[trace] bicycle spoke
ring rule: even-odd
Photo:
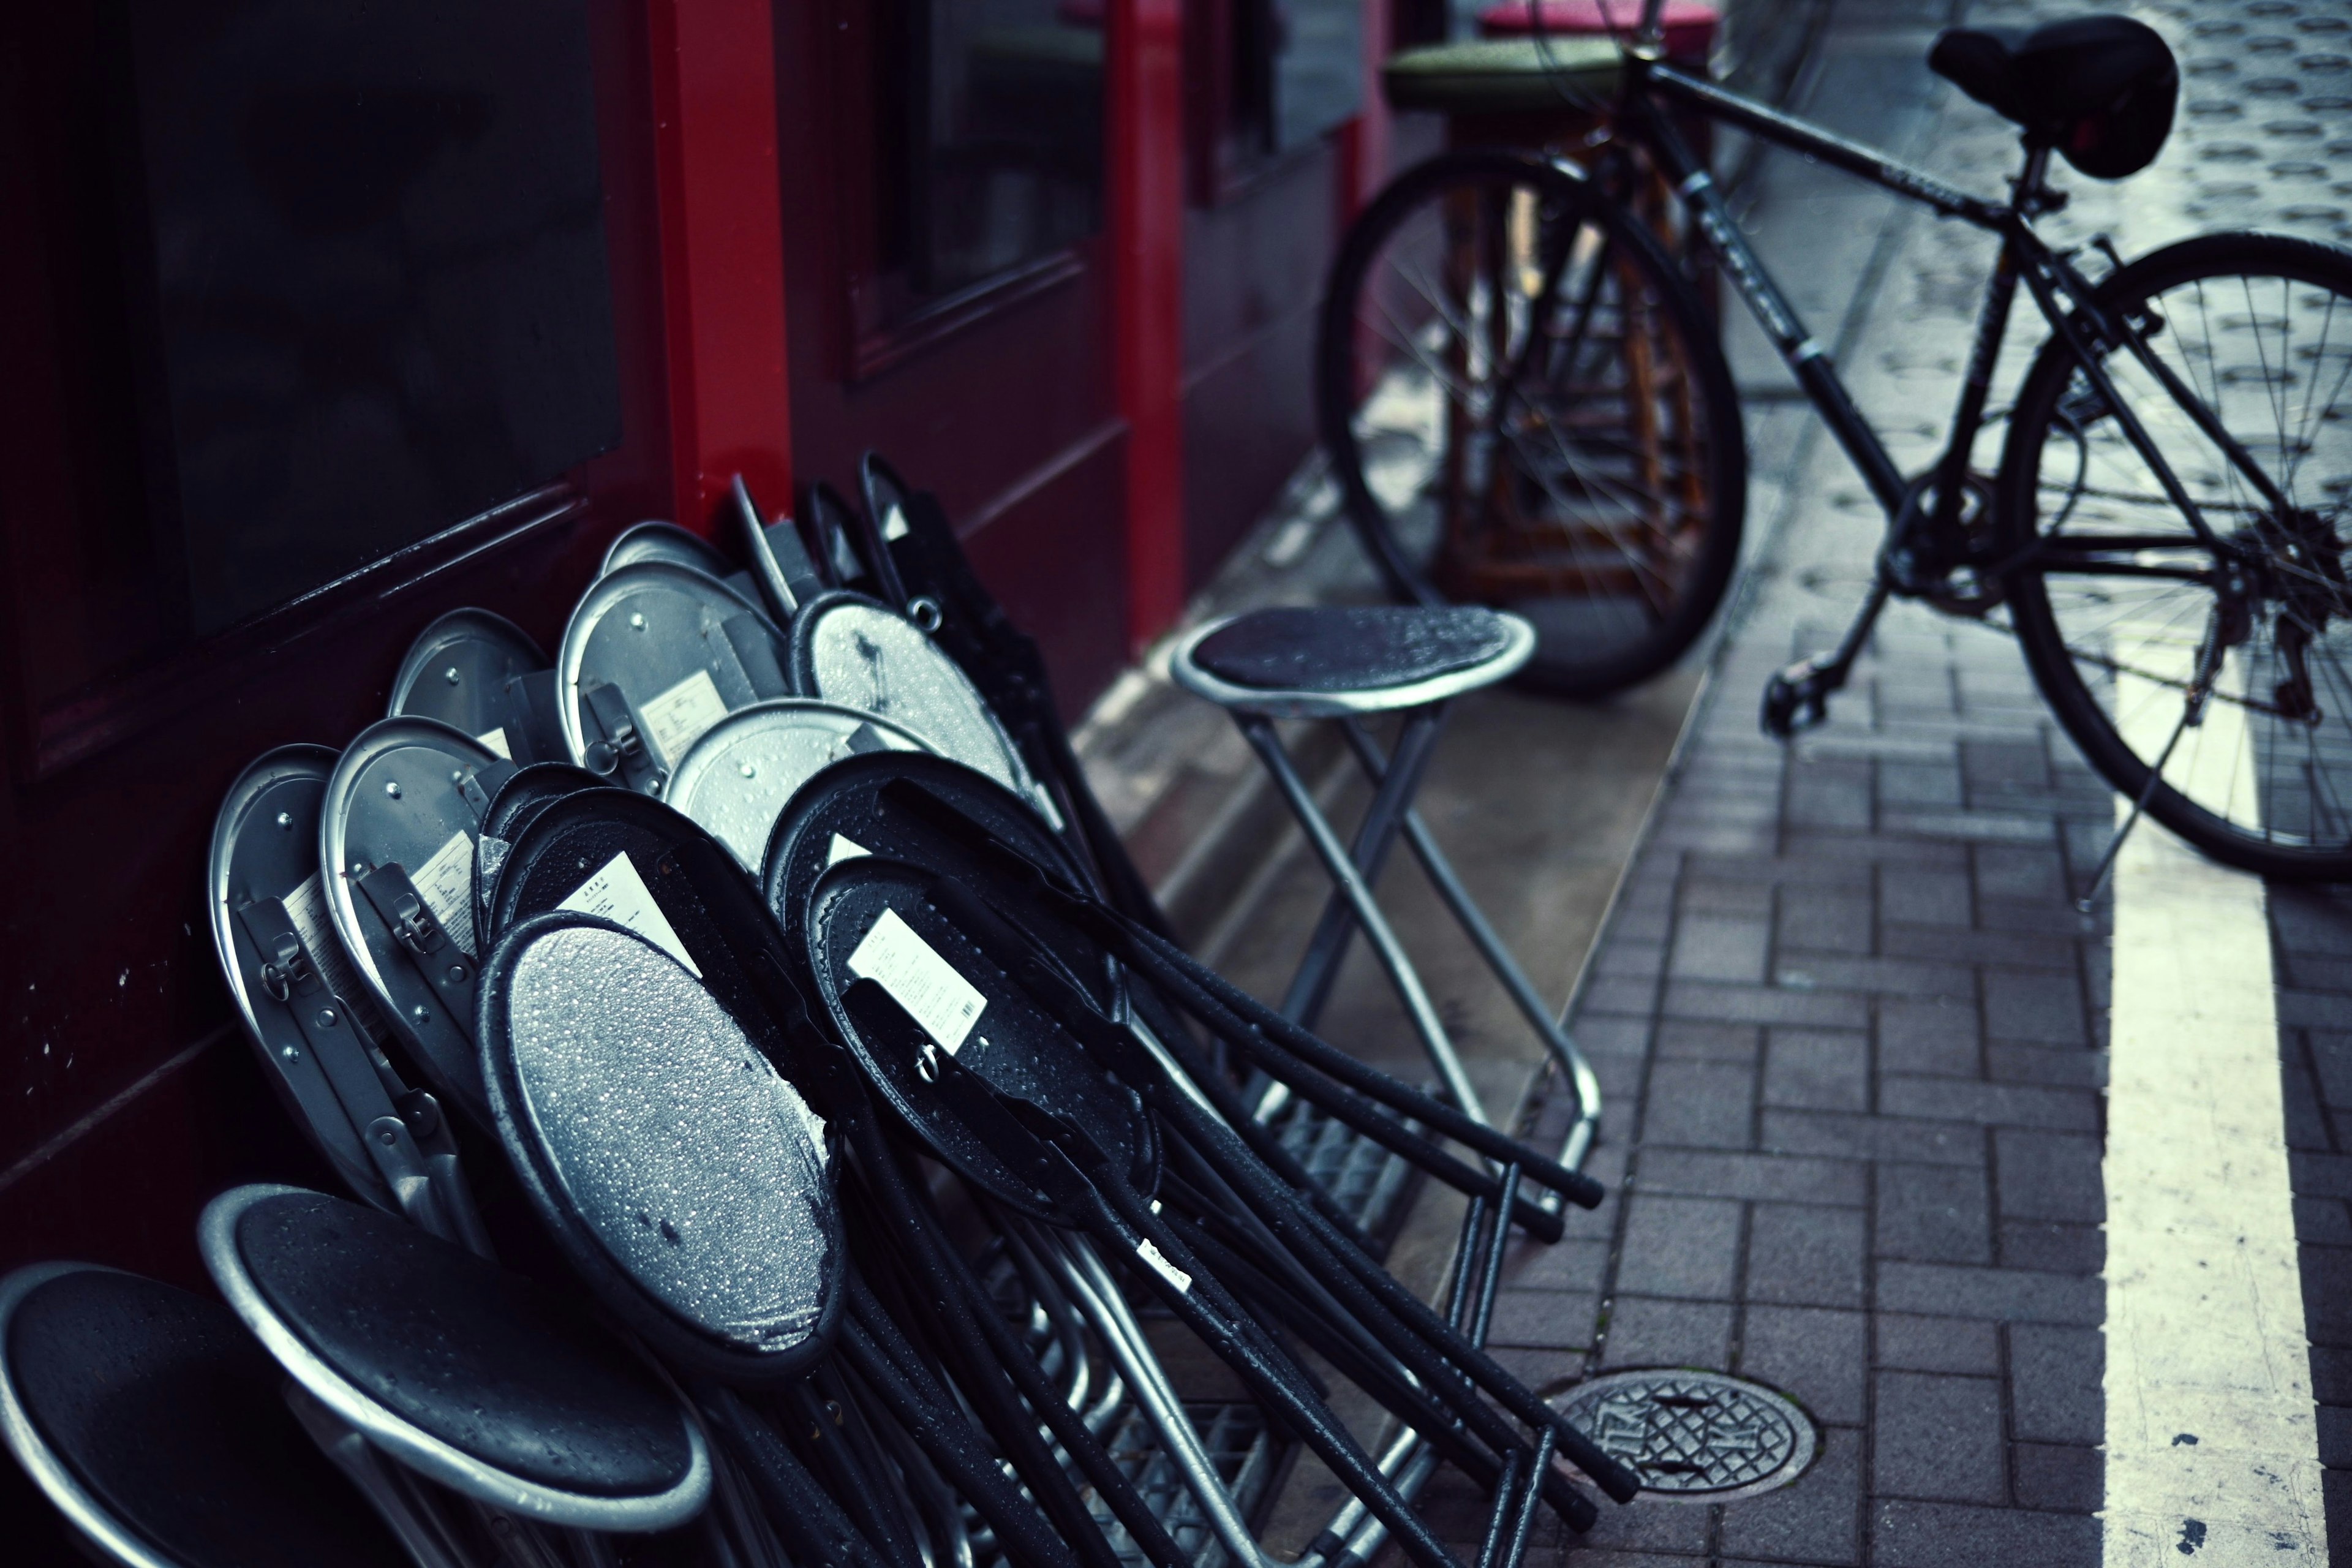
[[[2078,373],[2037,397],[2043,438],[2025,495],[2051,536],[2069,543],[2029,559],[2017,619],[2057,633],[2048,645],[2074,672],[2063,716],[2114,779],[2129,776],[2102,744],[2147,762],[2170,728],[2169,710],[2200,700],[2189,655],[2223,633],[2231,639],[2203,707],[2226,720],[2183,731],[2148,809],[2210,849],[2226,842],[2282,858],[2352,852],[2352,584],[2347,584],[2344,522],[2352,496],[2352,430],[2337,404],[2352,385],[2352,330],[2336,326],[2352,299],[2352,268],[2325,286],[2286,268],[2185,263],[2171,281],[2116,307],[2157,358],[2148,364],[2109,352],[2114,387],[2222,541],[2224,556],[2200,569],[2209,544],[2190,535],[2145,455],[2122,439],[2114,410],[2086,393]],[[2100,565],[2197,571],[2195,580],[2100,572]],[[2245,240],[2249,255],[2285,254],[2284,242]],[[2163,376],[2203,409],[2177,401]],[[2068,405],[2095,416],[2070,419]]]

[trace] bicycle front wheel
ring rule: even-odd
[[[1720,602],[1738,556],[1746,459],[1735,391],[1706,312],[1657,242],[1577,172],[1507,149],[1442,154],[1399,177],[1349,233],[1326,290],[1317,359],[1318,426],[1350,520],[1393,592],[1409,601],[1486,603],[1527,616],[1538,631],[1538,650],[1522,679],[1574,696],[1603,695],[1656,673],[1696,640]]]
[[[2097,302],[2123,330],[2136,333],[2240,447],[2236,455],[2124,343],[2097,345],[2116,391],[2222,547],[2200,541],[2175,494],[2062,342],[2046,344],[2022,383],[2002,461],[1996,510],[2000,557],[2017,561],[2005,584],[2023,655],[2053,712],[2092,764],[2127,798],[2147,794],[2147,813],[2218,860],[2269,876],[2302,879],[2352,879],[2352,600],[2345,563],[2352,466],[2352,253],[2285,237],[2225,233],[2180,242],[2120,268],[2098,288]]]

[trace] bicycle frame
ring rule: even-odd
[[[2120,346],[2156,378],[2272,507],[2285,510],[2285,498],[2200,398],[2153,353],[2141,331],[2098,308],[2089,282],[2032,231],[2031,219],[2063,202],[2044,184],[2050,150],[2032,146],[2007,204],[1978,198],[1899,161],[1664,64],[1653,41],[1629,48],[1621,119],[1656,156],[1706,244],[1889,519],[1890,555],[1922,539],[1950,544],[1959,527],[1970,452],[1982,426],[1992,375],[2020,280],[2216,565],[2212,568],[2172,567],[2129,559],[2139,550],[2183,544],[2178,536],[2147,540],[2039,538],[2019,555],[1989,565],[1995,576],[2057,550],[2072,557],[2067,569],[2092,574],[2207,577],[2236,558],[2236,549],[2219,536],[2107,374],[2099,348]],[[1825,345],[1809,331],[1738,229],[1707,171],[1660,104],[1675,104],[1816,159],[1934,211],[1998,236],[2002,243],[1979,314],[1948,445],[1928,475],[1936,497],[1933,513],[1920,518],[1922,483],[1907,480],[1836,373]],[[1882,573],[1873,606],[1887,593],[1922,593],[1905,574]]]

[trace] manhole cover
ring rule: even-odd
[[[1816,1434],[1811,1422],[1791,1402],[1768,1388],[1721,1373],[1671,1370],[1626,1372],[1596,1378],[1572,1389],[1555,1402],[1601,1448],[1639,1472],[1645,1491],[1664,1498],[1711,1502],[1748,1496],[1785,1485],[1802,1471],[1815,1452]]]

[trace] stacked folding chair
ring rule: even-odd
[[[1455,647],[1445,684],[1417,684],[1392,638],[1333,711],[1414,709],[1394,757],[1355,730],[1376,807],[1352,850],[1310,822],[1338,891],[1286,1006],[1262,1005],[1181,949],[1085,781],[1036,653],[975,580],[939,506],[869,457],[856,507],[819,486],[794,519],[767,521],[738,481],[731,557],[682,529],[646,522],[616,539],[551,657],[498,616],[463,610],[425,628],[396,677],[390,713],[341,751],[289,745],[255,762],[222,805],[208,873],[213,936],[234,1000],[272,1084],[348,1194],[248,1185],[212,1202],[199,1240],[225,1303],[86,1265],[40,1265],[0,1280],[0,1436],[88,1543],[137,1564],[411,1562],[430,1568],[680,1563],[734,1568],[1257,1568],[1285,1467],[1311,1456],[1348,1499],[1299,1560],[1334,1568],[1392,1547],[1422,1568],[1459,1561],[1415,1503],[1431,1472],[1451,1464],[1491,1499],[1477,1568],[1516,1568],[1545,1510],[1580,1531],[1640,1482],[1482,1349],[1509,1242],[1561,1235],[1561,1204],[1601,1201],[1579,1164],[1599,1108],[1589,1076],[1465,896],[1454,906],[1570,1072],[1583,1131],[1555,1157],[1496,1129],[1429,1029],[1435,1091],[1378,1072],[1310,1027],[1349,935],[1364,931],[1412,1011],[1419,984],[1363,887],[1399,837],[1442,884],[1452,876],[1410,805],[1436,701],[1508,660]],[[1431,1303],[1381,1263],[1389,1221],[1427,1181],[1467,1200],[1450,1279]],[[1199,647],[1252,736],[1279,704],[1233,647]],[[1188,1368],[1211,1364],[1244,1398],[1202,1399]],[[1377,1446],[1334,1403],[1385,1418]]]

